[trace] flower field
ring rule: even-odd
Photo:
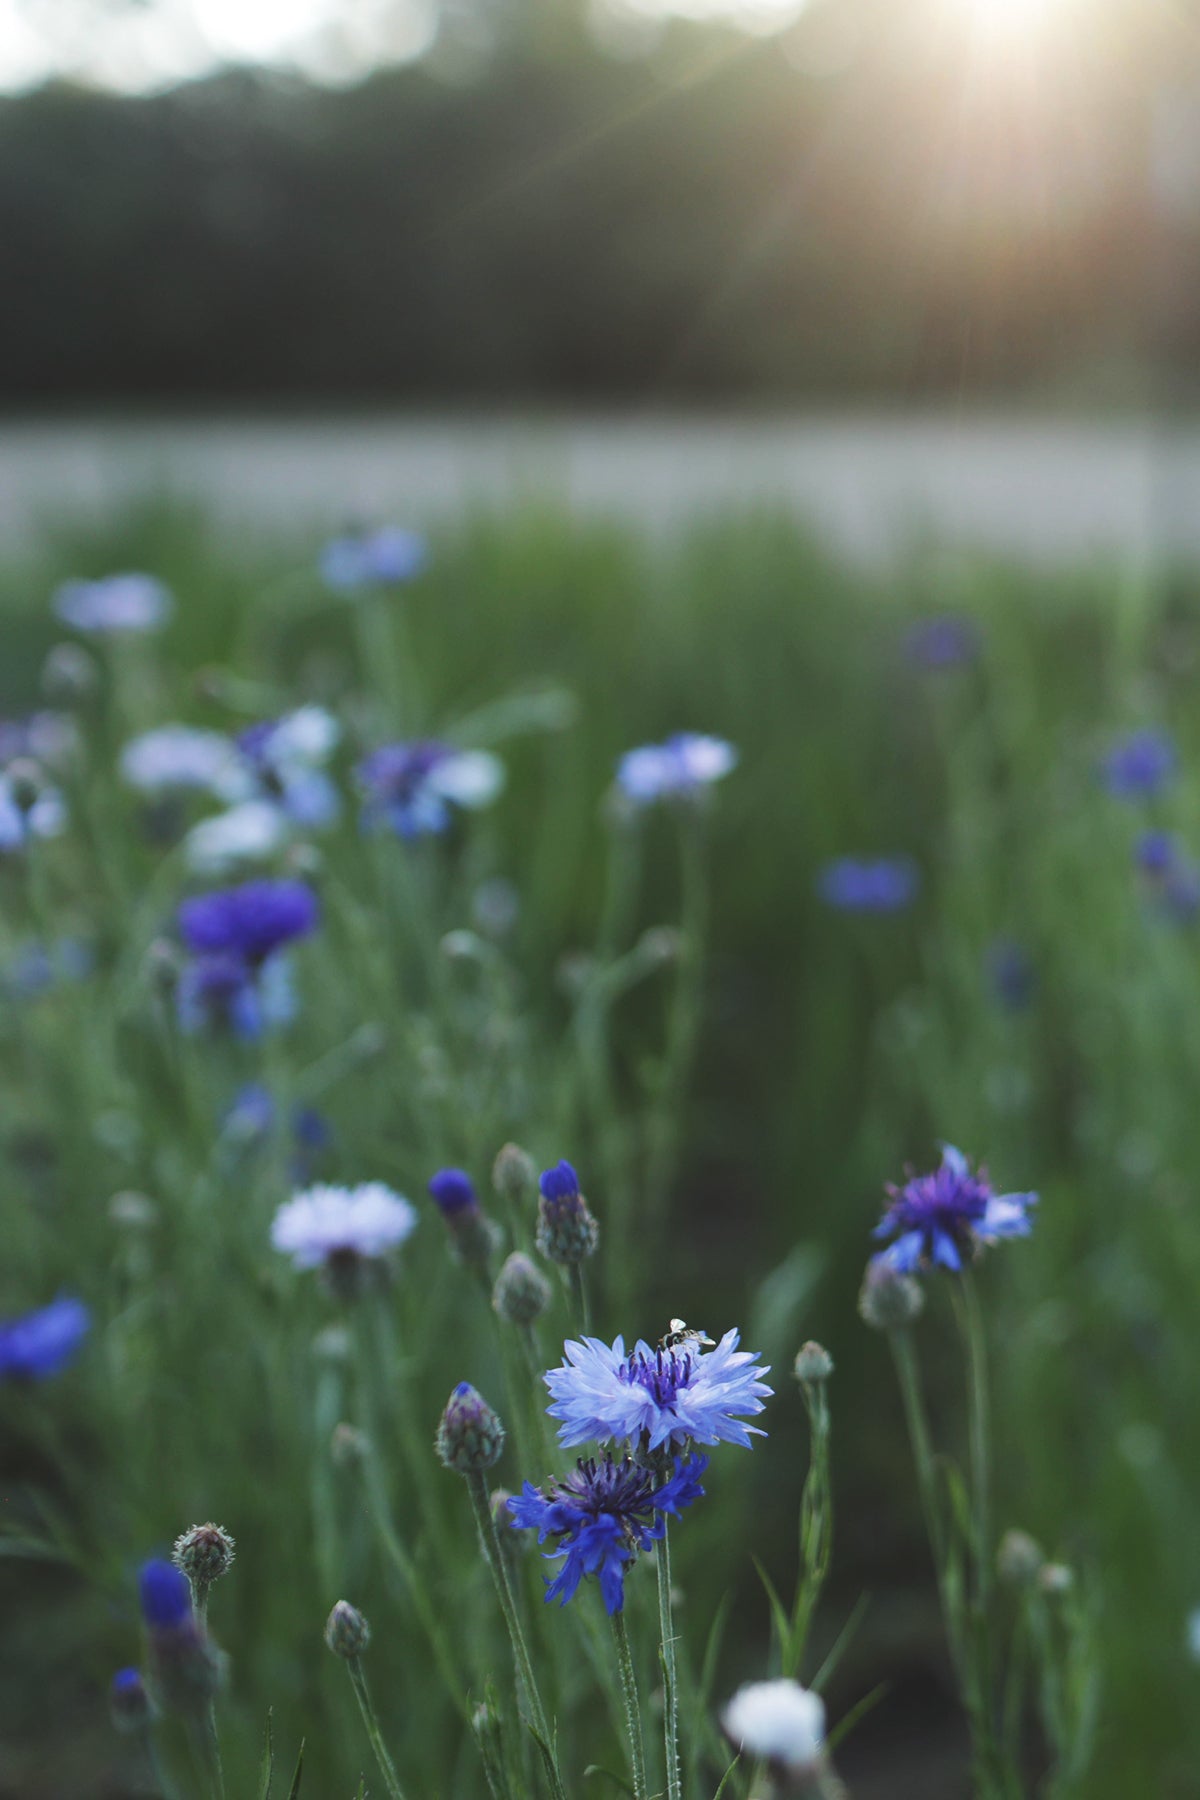
[[[1200,1267],[1194,1079],[1200,1063],[1200,736],[1194,718],[1200,596],[1186,571],[1154,582],[1103,566],[1051,577],[931,552],[885,578],[835,565],[779,516],[730,517],[668,542],[533,510],[422,535],[406,525],[293,541],[223,541],[197,516],[160,506],[88,532],[48,526],[40,549],[0,565],[0,1218],[0,1791],[16,1800],[222,1800],[783,1796],[1184,1797],[1197,1791],[1200,1621],[1194,1326]]]

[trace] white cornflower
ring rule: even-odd
[[[403,1242],[417,1224],[417,1213],[409,1201],[378,1181],[349,1188],[321,1184],[299,1192],[277,1210],[271,1228],[272,1247],[288,1255],[299,1270],[327,1266],[333,1258],[379,1259]]]
[[[727,1705],[721,1718],[725,1731],[738,1747],[797,1777],[816,1772],[821,1764],[825,1733],[825,1707],[819,1696],[789,1678],[743,1685]]]

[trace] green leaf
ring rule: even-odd
[[[305,1740],[302,1739],[293,1778],[289,1789],[288,1800],[297,1800],[300,1793],[305,1749]],[[361,1800],[365,1800],[365,1785],[360,1781],[360,1794]]]
[[[832,1751],[846,1738],[857,1725],[880,1701],[890,1690],[890,1683],[881,1683],[856,1703],[840,1721],[833,1731],[828,1734],[826,1741],[828,1749]]]
[[[730,1778],[740,1761],[740,1751],[730,1764],[723,1775],[712,1800],[719,1800]]]
[[[869,1593],[863,1593],[860,1597],[810,1684],[814,1691],[821,1692],[823,1684],[831,1678],[862,1623],[870,1604],[871,1597]]]
[[[273,1718],[272,1712],[269,1708],[267,1717],[264,1749],[260,1772],[260,1800],[270,1800],[274,1771]]]
[[[632,1796],[635,1790],[624,1776],[602,1765],[592,1764],[586,1766],[583,1772],[585,1779],[597,1775],[605,1776],[624,1792]]]
[[[790,1617],[760,1559],[756,1555],[752,1560],[768,1599],[775,1634],[781,1655],[786,1652],[791,1630]]]

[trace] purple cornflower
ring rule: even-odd
[[[732,745],[718,737],[681,731],[660,744],[642,746],[626,753],[620,758],[617,769],[617,784],[628,799],[639,805],[646,805],[662,800],[694,798],[706,788],[729,773],[737,763],[738,754]]]
[[[320,567],[323,578],[330,587],[342,592],[352,592],[370,587],[397,585],[409,581],[422,572],[428,561],[428,543],[420,533],[399,527],[385,526],[379,528],[345,533],[328,542],[321,553]]]
[[[939,671],[966,665],[976,660],[982,647],[982,633],[974,621],[959,615],[947,614],[916,621],[905,634],[904,649],[908,661],[918,667],[931,671]]]
[[[1152,798],[1162,791],[1177,772],[1177,756],[1174,744],[1169,735],[1158,729],[1141,729],[1114,744],[1101,763],[1100,776],[1109,793],[1122,800],[1135,801]]]
[[[711,1352],[687,1346],[653,1349],[641,1339],[627,1356],[621,1336],[610,1347],[592,1337],[565,1343],[565,1364],[543,1375],[553,1400],[547,1410],[559,1423],[558,1438],[565,1448],[588,1442],[625,1442],[642,1451],[653,1451],[666,1444],[683,1449],[692,1441],[708,1445],[725,1441],[749,1448],[751,1434],[766,1435],[757,1427],[744,1424],[740,1415],[760,1413],[772,1390],[759,1378],[770,1370],[758,1364],[756,1353],[738,1351],[739,1332],[730,1329]]]
[[[846,912],[887,913],[903,910],[914,900],[919,886],[919,875],[915,864],[907,857],[866,860],[845,857],[827,864],[819,874],[817,886],[819,895],[830,906]]]
[[[197,955],[221,954],[236,957],[251,965],[260,965],[279,948],[314,931],[320,917],[317,897],[311,886],[297,880],[254,880],[183,901],[178,912],[180,931],[188,948]]]
[[[174,602],[167,588],[153,576],[138,572],[125,572],[94,580],[71,580],[60,586],[53,597],[53,611],[62,622],[78,631],[106,635],[149,632],[159,628],[167,621]]]
[[[261,799],[274,803],[294,824],[306,829],[323,827],[335,821],[341,806],[338,791],[324,768],[337,747],[341,730],[335,718],[323,708],[311,704],[274,720],[261,722],[242,731],[237,741],[248,775]]]
[[[371,828],[382,822],[405,839],[444,832],[450,823],[453,808],[475,809],[488,805],[502,788],[506,774],[499,759],[487,752],[458,750],[434,739],[388,744],[368,755],[358,766],[357,776],[365,797],[363,824]]]
[[[983,1169],[973,1173],[964,1155],[951,1145],[943,1145],[941,1166],[932,1173],[912,1178],[901,1188],[888,1184],[889,1206],[872,1236],[895,1240],[876,1259],[897,1272],[910,1273],[920,1268],[941,1266],[954,1271],[962,1270],[964,1260],[998,1239],[1029,1235],[1032,1226],[1027,1210],[1038,1201],[1036,1193],[995,1194]]]
[[[233,953],[218,952],[193,956],[181,968],[176,989],[176,1011],[181,1030],[191,1035],[207,1027],[225,1027],[244,1041],[257,1039],[270,1029],[286,1025],[296,1016],[296,1002],[290,964],[285,954],[275,954],[258,966]]]
[[[1137,867],[1150,878],[1158,878],[1166,875],[1178,860],[1178,845],[1172,834],[1162,830],[1149,830],[1142,834],[1135,845],[1134,858]]]
[[[57,1373],[72,1359],[90,1328],[90,1314],[83,1302],[72,1296],[62,1295],[44,1307],[0,1324],[0,1378],[41,1379]]]
[[[674,1458],[674,1473],[664,1482],[650,1469],[625,1457],[618,1460],[607,1454],[599,1460],[580,1460],[571,1475],[550,1478],[543,1492],[526,1481],[521,1494],[507,1499],[515,1529],[536,1529],[539,1543],[556,1539],[546,1558],[565,1558],[560,1571],[546,1586],[545,1601],[570,1601],[584,1575],[597,1576],[609,1615],[622,1611],[626,1570],[633,1560],[664,1535],[668,1515],[676,1517],[705,1492],[699,1481],[707,1466],[707,1457]]]

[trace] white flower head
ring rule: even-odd
[[[291,834],[291,823],[281,808],[269,801],[248,800],[195,826],[185,837],[184,846],[188,866],[199,874],[217,877],[233,872],[240,866],[268,860],[285,845]]]
[[[705,734],[678,733],[662,744],[642,746],[626,753],[618,763],[617,784],[627,799],[637,805],[649,805],[656,801],[694,798],[704,789],[730,772],[738,761],[737,751],[725,740]]]
[[[428,788],[439,797],[465,809],[485,808],[498,796],[505,784],[506,770],[500,759],[490,752],[477,750],[457,750],[448,754],[433,767],[427,778]]]
[[[271,1229],[272,1247],[290,1256],[297,1269],[319,1268],[338,1254],[377,1260],[406,1240],[417,1223],[417,1213],[409,1201],[378,1181],[351,1187],[318,1185],[299,1192],[277,1210]]]
[[[825,1735],[825,1707],[820,1697],[791,1679],[779,1679],[743,1685],[725,1708],[721,1721],[728,1736],[739,1748],[776,1766],[796,1777],[816,1771],[821,1762]]]
[[[44,786],[29,805],[22,803],[7,772],[0,772],[0,853],[21,850],[32,840],[60,836],[68,824],[66,806],[59,789]]]

